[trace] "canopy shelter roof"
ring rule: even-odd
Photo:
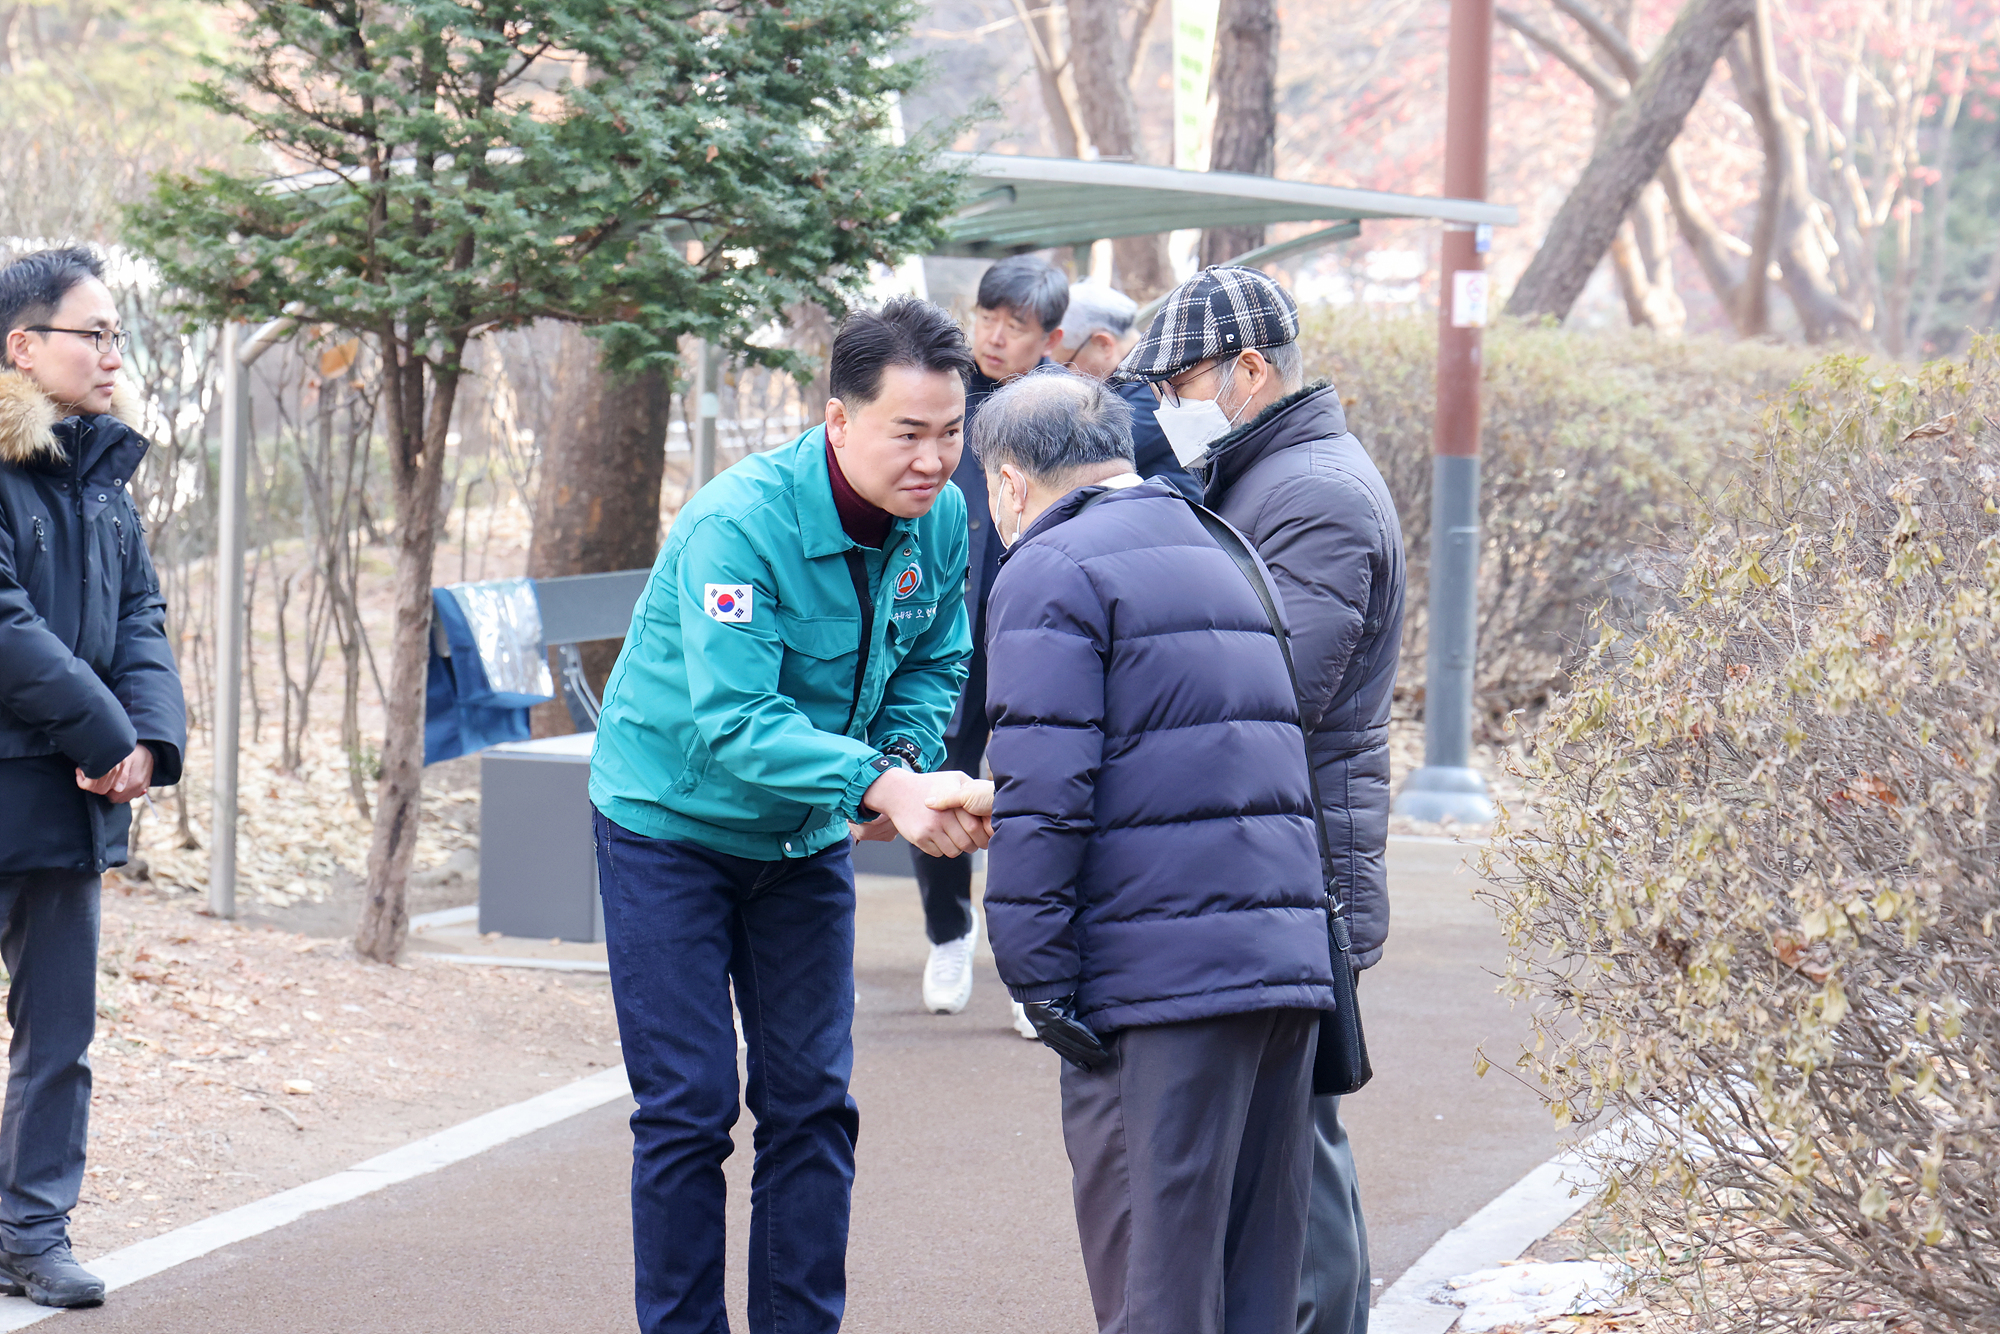
[[[1287,253],[1353,237],[1364,220],[1427,219],[1464,225],[1513,225],[1519,221],[1515,207],[1480,201],[1417,196],[1305,183],[1240,173],[1191,171],[1127,162],[949,152],[941,155],[941,166],[966,168],[966,204],[947,222],[947,240],[935,254],[991,258],[1034,250],[1089,244],[1101,239],[1188,229],[1310,221],[1348,224],[1279,243]],[[267,187],[277,192],[313,191],[342,180],[340,172],[316,170],[270,180]],[[487,152],[489,164],[518,162],[519,150],[498,147]],[[1275,245],[1239,258],[1257,263],[1279,258]],[[682,223],[669,227],[668,238],[681,242],[696,235]],[[411,161],[391,162],[392,174],[414,170]]]
[[[944,254],[991,257],[1053,247],[1085,245],[1100,239],[1184,229],[1310,221],[1351,221],[1416,218],[1463,224],[1515,225],[1519,217],[1515,207],[1479,201],[1425,197],[1311,184],[1239,173],[1190,171],[1135,163],[950,152],[947,163],[968,168],[968,203],[950,220]]]

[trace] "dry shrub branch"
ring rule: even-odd
[[[1519,1063],[1542,1082],[1560,1118],[1614,1127],[1597,1142],[1610,1167],[1612,1205],[1653,1236],[1699,1327],[1719,1330],[1992,1330],[2000,1307],[2000,836],[2000,737],[2000,341],[1982,340],[1967,357],[1906,375],[1847,357],[1825,362],[1765,415],[1761,448],[1689,529],[1664,571],[1679,595],[1634,628],[1610,623],[1534,736],[1527,762],[1539,790],[1537,830],[1501,829],[1488,868],[1513,950],[1506,987],[1537,1004],[1538,1043]]]
[[[1580,655],[1590,609],[1609,597],[1629,607],[1653,594],[1634,580],[1634,555],[1680,525],[1689,503],[1755,433],[1758,413],[1807,367],[1808,357],[1796,349],[1712,339],[1665,340],[1643,331],[1605,330],[1582,335],[1551,326],[1504,321],[1485,340],[1478,702],[1497,739],[1499,719],[1515,708],[1539,709]],[[1308,377],[1330,377],[1340,388],[1351,426],[1382,471],[1396,501],[1410,558],[1404,672],[1407,691],[1420,692],[1424,657],[1436,370],[1436,329],[1430,319],[1373,320],[1342,310],[1308,315],[1301,337]]]

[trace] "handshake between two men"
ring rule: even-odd
[[[920,774],[903,768],[886,771],[864,794],[863,807],[881,813],[867,824],[849,823],[852,834],[858,840],[887,841],[899,834],[927,855],[950,858],[988,846],[993,832],[994,783],[954,771]],[[1077,1017],[1074,995],[1057,999],[1026,1002],[1022,1008],[1037,1037],[1071,1064],[1085,1070],[1096,1069],[1110,1059],[1100,1037]]]
[[[888,841],[899,835],[926,855],[949,858],[987,847],[991,839],[994,784],[954,770],[925,774],[899,768],[885,771],[864,794],[862,806],[878,815],[866,824],[850,823],[850,831],[858,841]]]

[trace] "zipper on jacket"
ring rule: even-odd
[[[858,713],[858,707],[862,696],[871,655],[875,609],[868,583],[865,559],[858,548],[850,547],[845,553],[847,567],[855,590],[861,614],[861,636],[854,687],[848,715],[841,734],[848,735]],[[811,825],[816,813],[809,811],[805,820],[794,833],[801,833]]]
[[[33,516],[32,523],[38,551],[44,554],[48,552],[45,523],[41,516]]]
[[[861,613],[861,640],[852,699],[849,714],[842,730],[844,736],[849,733],[858,713],[859,703],[862,697],[871,654],[875,610],[868,582],[865,560],[859,549],[851,547],[845,552],[846,562],[855,590]]]

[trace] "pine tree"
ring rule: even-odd
[[[958,181],[934,167],[937,140],[889,133],[893,101],[922,71],[889,59],[920,7],[911,0],[650,0],[639,6],[604,0],[258,0],[245,15],[236,57],[218,63],[196,99],[247,127],[250,139],[300,172],[274,181],[213,171],[163,178],[152,200],[128,214],[128,234],[186,294],[186,314],[208,322],[278,318],[355,333],[377,343],[396,516],[395,624],[382,771],[357,950],[390,962],[407,936],[405,890],[417,836],[430,593],[446,438],[469,343],[484,333],[547,317],[588,326],[603,340],[606,363],[631,370],[671,363],[676,340],[690,333],[795,371],[787,352],[747,344],[750,333],[802,301],[841,310],[857,296],[870,268],[933,245],[958,195]]]

